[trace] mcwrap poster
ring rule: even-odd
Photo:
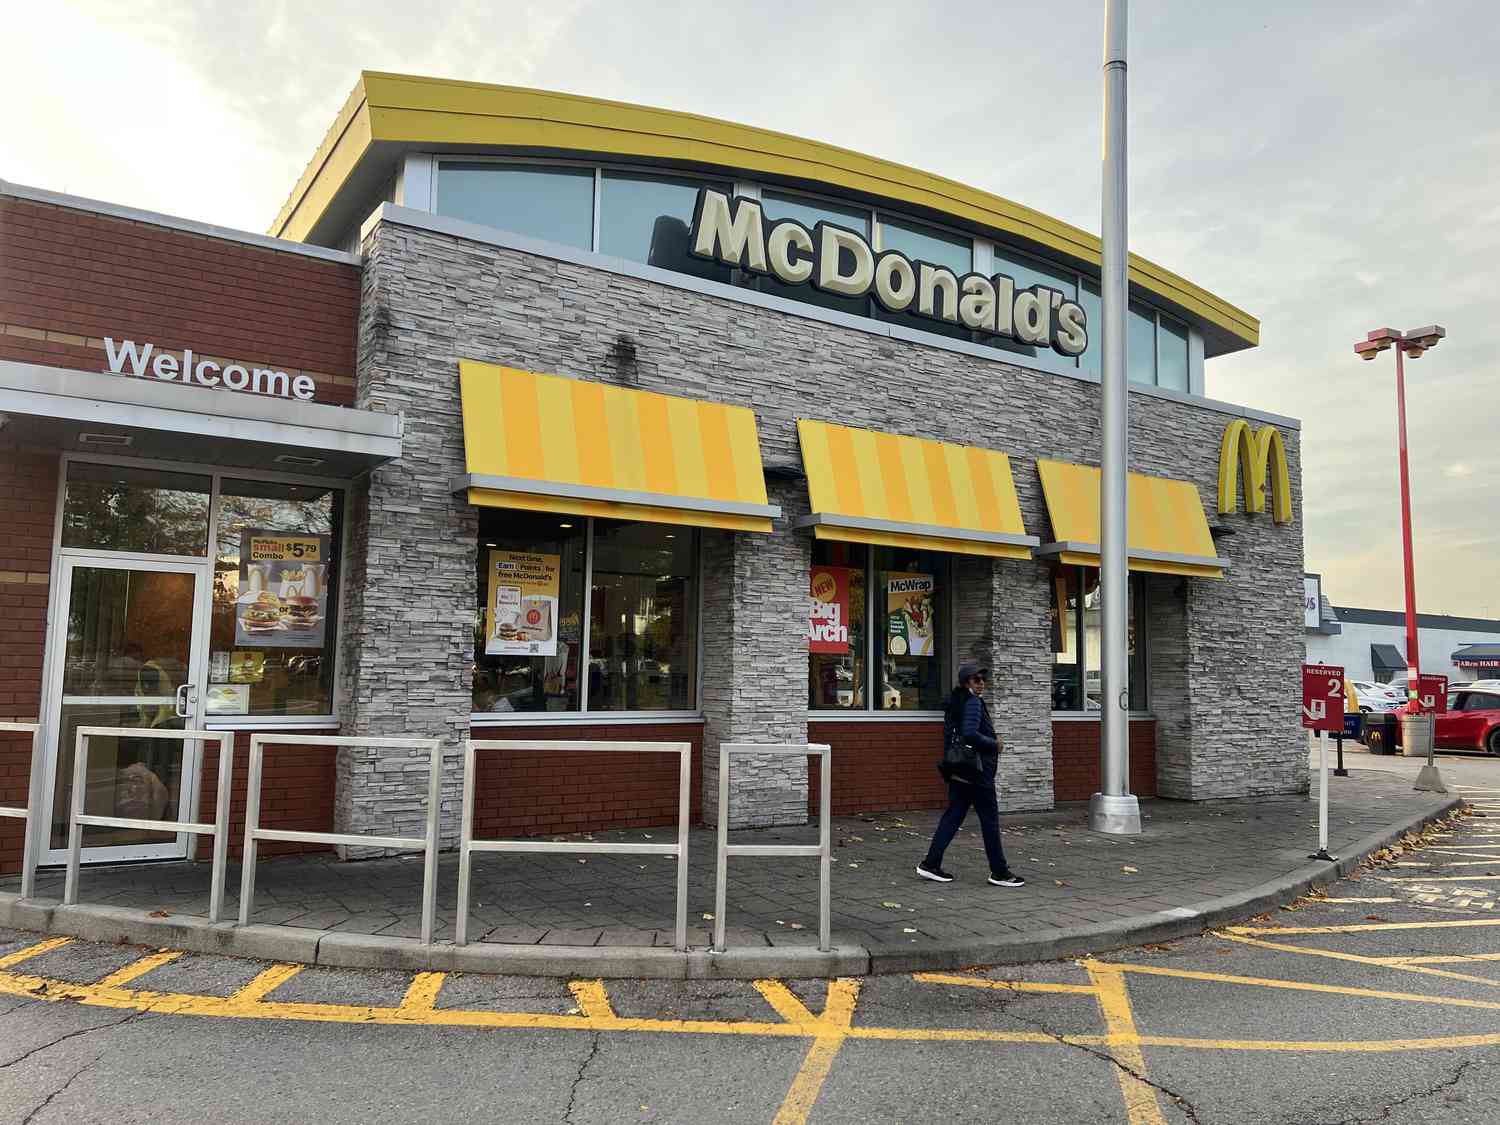
[[[552,657],[557,656],[558,634],[558,609],[561,563],[560,554],[491,550],[489,554],[485,653],[492,655],[522,655]]]
[[[810,653],[848,654],[850,647],[849,627],[851,582],[849,568],[833,566],[813,566],[810,573],[810,590],[812,598],[808,637]]]
[[[331,538],[325,534],[279,532],[267,529],[246,529],[241,532],[235,635],[236,647],[322,648],[325,640],[328,609],[327,581]]]
[[[890,572],[886,575],[887,586],[888,640],[887,651],[890,656],[913,656],[928,657],[935,654],[935,578],[930,574]]]

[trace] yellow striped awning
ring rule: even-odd
[[[453,485],[476,505],[769,533],[780,508],[768,503],[754,413],[746,408],[542,374],[468,360],[459,361],[466,471]]]
[[[1038,538],[1026,535],[1007,455],[996,451],[799,419],[798,430],[813,514],[797,521],[799,526],[811,526],[816,538],[1010,558],[1029,558]]]
[[[1127,480],[1128,513],[1127,546],[1128,563],[1130,570],[1221,578],[1229,563],[1217,555],[1197,488],[1191,482],[1129,473]],[[1039,548],[1038,555],[1053,556],[1066,564],[1099,566],[1100,514],[1100,470],[1096,467],[1039,459],[1037,465],[1055,541]]]

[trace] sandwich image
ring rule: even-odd
[[[262,591],[254,601],[240,607],[240,623],[247,632],[267,632],[279,629],[283,613],[283,602],[271,591]]]
[[[316,598],[301,596],[290,596],[282,601],[283,619],[287,628],[298,630],[310,630],[316,628],[319,620],[319,604]]]

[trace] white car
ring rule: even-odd
[[[1391,685],[1377,683],[1370,681],[1349,681],[1357,696],[1360,711],[1368,713],[1387,713],[1397,711],[1407,703],[1406,690],[1396,688]]]

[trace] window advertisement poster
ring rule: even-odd
[[[887,590],[888,636],[887,650],[889,655],[929,657],[935,655],[935,577],[929,574],[890,572],[886,574]]]
[[[491,550],[489,554],[485,653],[491,655],[556,656],[558,645],[558,607],[562,555],[500,550]]]
[[[850,612],[851,570],[845,567],[814,565],[810,573],[810,591],[812,598],[808,637],[810,653],[846,655],[850,652]]]
[[[1304,574],[1304,625],[1306,629],[1318,629],[1321,623],[1320,612],[1321,588],[1321,580],[1320,575]]]
[[[328,606],[327,581],[331,538],[325,534],[286,533],[263,529],[247,529],[241,532],[238,596],[236,602],[235,646],[239,647],[322,648],[325,641]]]

